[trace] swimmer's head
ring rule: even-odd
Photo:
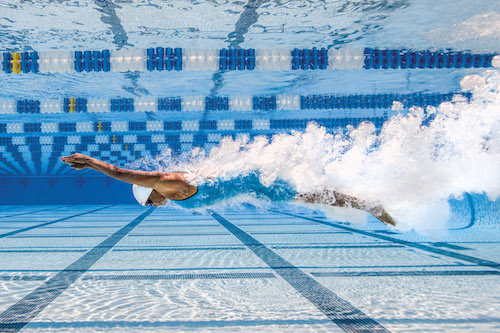
[[[168,201],[168,200],[159,193],[157,191],[153,190],[148,199],[146,202],[147,207],[148,206],[152,206],[157,207],[165,205]]]
[[[133,194],[138,203],[143,206],[147,206],[147,203],[150,196],[153,190],[152,188],[149,188],[141,186],[134,184],[132,187]]]
[[[133,194],[138,203],[144,206],[153,206],[157,207],[160,206],[165,205],[168,200],[158,193],[152,189],[134,184],[132,187]]]

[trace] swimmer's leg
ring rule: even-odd
[[[322,204],[338,207],[350,207],[366,211],[384,223],[395,226],[396,222],[384,208],[382,205],[371,206],[365,202],[354,197],[350,196],[331,190],[325,190],[321,192],[303,193],[297,193],[296,200],[300,202]]]

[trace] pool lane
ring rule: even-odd
[[[116,205],[111,205],[109,206],[101,207],[87,212],[76,214],[66,217],[47,222],[28,227],[11,231],[6,233],[0,234],[0,238],[16,235],[16,234],[31,230],[37,228],[42,227],[70,219],[76,217],[92,213],[101,210],[115,206]]]
[[[220,215],[213,211],[208,211],[212,216],[216,220],[236,237],[268,265],[279,275],[327,316],[331,320],[346,332],[389,332],[388,330],[348,302],[341,298],[283,258],[266,246]]]
[[[0,314],[0,331],[11,333],[17,332],[23,328],[33,318],[52,302],[57,297],[62,293],[82,275],[117,243],[149,215],[153,212],[155,208],[151,208],[120,229],[84,255],[19,301]],[[103,209],[108,207],[98,209]]]
[[[471,256],[425,245],[399,239],[378,233],[375,233],[363,230],[353,228],[333,222],[329,222],[310,217],[293,214],[276,210],[270,210],[273,212],[315,222],[325,225],[348,231],[358,234],[371,237],[390,242],[399,244],[429,252],[457,259],[475,264],[481,266],[483,266],[500,270],[500,263]]]
[[[53,207],[37,210],[28,212],[18,213],[11,215],[4,216],[0,216],[0,219],[4,218],[8,218],[22,215],[26,215],[35,213],[43,211],[52,210],[54,210],[67,207],[69,206],[65,205],[63,206]]]
[[[341,327],[319,309],[315,302],[329,305],[332,293],[391,331],[423,327],[451,330],[462,325],[480,325],[482,331],[491,331],[498,319],[495,309],[497,302],[494,297],[500,271],[479,266],[392,242],[385,241],[352,231],[339,230],[307,220],[249,208],[216,212],[250,237],[249,241],[253,248],[259,248],[258,242],[269,251],[258,249],[263,256],[273,252],[277,257],[268,257],[274,268],[211,215],[199,215],[167,209],[156,210],[111,248],[85,272],[37,313],[22,330],[61,329],[71,331],[84,327],[91,333],[104,329],[115,332],[132,331],[146,327],[161,331],[198,329],[203,328],[207,331],[272,331],[288,329],[296,331],[363,331],[357,317]],[[145,208],[118,206],[111,209],[2,239],[5,243],[3,249],[4,269],[0,270],[0,280],[6,288],[1,295],[0,313],[42,286],[85,254],[79,252],[91,250],[143,212]],[[463,246],[442,242],[427,244],[456,252],[475,250],[474,244]],[[369,220],[368,231],[378,235],[385,226]],[[313,212],[301,216],[323,220]],[[307,286],[311,280],[320,285],[323,289]],[[120,319],[116,317],[116,304],[121,305]],[[451,312],[435,312],[436,307],[444,307]],[[402,237],[393,232],[381,234],[390,237]],[[415,309],[415,313],[401,312],[401,309]],[[90,236],[98,233],[103,237],[95,240]],[[497,242],[487,249],[493,254]],[[480,259],[484,255],[465,252]],[[300,285],[295,290],[289,280]],[[445,307],[446,303],[454,304],[455,308]],[[303,294],[311,290],[308,298]],[[459,332],[470,330],[462,327]],[[492,256],[486,259],[497,260]]]

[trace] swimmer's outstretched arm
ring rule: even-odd
[[[61,157],[61,161],[71,166],[71,168],[79,170],[86,168],[90,168],[107,175],[115,179],[129,183],[151,188],[157,187],[160,183],[171,180],[167,173],[157,172],[151,172],[135,170],[123,169],[115,166],[111,164],[86,155],[78,153],[76,153],[69,156]]]
[[[383,206],[379,205],[374,206],[372,205],[367,205],[367,203],[354,197],[350,196],[331,190],[326,190],[321,192],[305,193],[301,193],[297,195],[296,200],[300,202],[311,203],[324,204],[337,207],[350,207],[362,210],[368,212],[381,221],[386,224],[389,224],[395,226],[396,222],[384,208]]]

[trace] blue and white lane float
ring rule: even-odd
[[[151,71],[214,71],[259,70],[275,71],[282,70],[350,70],[375,69],[411,69],[448,68],[483,68],[492,67],[492,62],[500,62],[498,58],[494,59],[497,53],[477,54],[463,51],[417,50],[360,48],[352,48],[272,49],[186,49],[166,47],[147,48],[125,48],[118,50],[77,50],[0,52],[1,68],[0,72],[8,74],[37,73],[57,73]]]
[[[359,109],[371,109],[390,108],[394,102],[399,102],[401,107],[406,108],[414,106],[420,107],[433,106],[437,107],[440,103],[453,100],[453,98],[460,97],[470,100],[472,94],[467,92],[459,93],[452,92],[448,93],[376,94],[369,94],[365,95],[357,94],[280,95],[258,96],[231,96],[227,97],[215,96],[154,97],[120,98],[109,99],[103,98],[90,98],[70,97],[46,100],[14,99],[0,99],[0,114],[50,114],[83,113],[130,112],[160,112],[185,111],[189,112],[204,111],[245,111],[306,110]]]

